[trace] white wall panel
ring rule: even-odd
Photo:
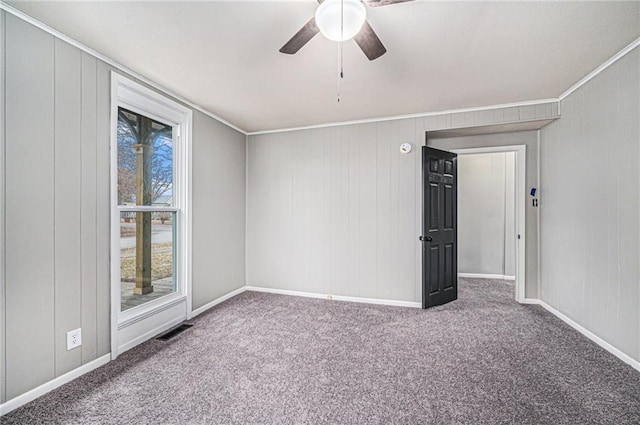
[[[11,106],[6,109],[6,166],[5,170],[6,198],[6,228],[5,232],[6,266],[6,398],[10,399],[55,377],[54,304],[54,65],[54,38],[19,19],[9,15],[6,19],[6,103]]]
[[[193,113],[193,154],[192,172],[193,222],[192,273],[193,309],[197,309],[234,290],[244,286],[245,274],[245,162],[246,156],[244,135],[197,111]]]
[[[418,260],[421,256],[421,245],[418,241],[418,237],[421,231],[421,220],[417,218],[421,211],[421,207],[416,194],[421,190],[420,174],[421,170],[419,165],[421,156],[420,146],[424,144],[424,134],[420,139],[416,139],[416,121],[411,119],[398,121],[398,139],[395,144],[395,149],[399,151],[399,146],[404,142],[410,142],[414,148],[410,154],[400,155],[398,164],[399,170],[398,185],[394,190],[398,191],[399,213],[397,224],[399,243],[399,278],[395,283],[398,287],[398,299],[402,300],[421,301],[421,290],[420,286],[421,272],[420,264]]]
[[[81,257],[82,300],[81,309],[83,342],[82,349],[82,363],[85,364],[97,358],[97,318],[96,314],[97,304],[97,257],[96,253],[97,239],[97,199],[98,195],[96,191],[97,173],[97,149],[96,145],[97,135],[97,60],[86,53],[82,53],[82,67],[81,94],[82,98],[81,125],[81,211],[80,227],[82,252]],[[110,302],[108,297],[105,301]]]
[[[82,349],[66,350],[66,332],[81,327],[81,249],[80,221],[81,215],[81,75],[82,54],[79,50],[59,40],[55,40],[55,92],[55,150],[54,154],[55,168],[55,256],[55,345],[56,377],[81,366]]]
[[[98,60],[96,72],[96,137],[95,141],[96,149],[96,182],[95,191],[97,195],[96,202],[96,280],[96,291],[97,301],[95,314],[97,322],[96,335],[97,347],[96,345],[97,358],[110,352],[111,337],[110,322],[110,273],[110,146],[111,129],[110,110],[110,77],[111,67]]]
[[[541,129],[541,299],[636,360],[640,360],[640,172],[640,50],[636,48],[562,101],[562,118]]]
[[[347,127],[333,127],[331,131],[330,182],[330,222],[334,224],[331,228],[331,237],[329,271],[330,293],[343,295],[349,284],[349,199],[349,174],[348,159],[349,151]]]
[[[6,109],[5,84],[5,33],[6,29],[5,18],[6,13],[0,9],[0,117],[4,117],[0,121],[0,137],[4,140],[0,144],[0,241],[5,241],[5,210],[6,206],[5,199],[5,142],[6,138],[5,127],[5,113]],[[4,403],[6,399],[5,394],[6,385],[5,354],[5,324],[6,320],[5,313],[6,309],[5,298],[5,248],[4,243],[0,243],[0,403]]]
[[[391,242],[391,204],[392,200],[391,191],[391,175],[393,171],[391,160],[391,121],[377,124],[376,145],[376,168],[375,172],[376,188],[376,203],[375,207],[376,221],[375,228],[377,229],[376,242],[376,287],[382,299],[392,299],[393,280],[390,273],[394,257]]]

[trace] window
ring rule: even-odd
[[[140,113],[131,111],[119,106],[117,124],[117,184],[118,206],[120,210],[120,252],[121,312],[177,291],[178,287],[175,270],[176,260],[175,242],[177,209],[173,201],[174,164],[173,151],[174,126],[153,119]]]
[[[185,319],[191,310],[190,277],[190,206],[189,202],[190,172],[190,140],[191,110],[141,85],[113,73],[112,80],[111,202],[112,206],[111,220],[112,234],[111,243],[112,345],[113,357],[149,336],[150,330],[157,330]]]

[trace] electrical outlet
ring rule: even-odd
[[[81,333],[81,328],[78,328],[78,329],[67,332],[67,351],[68,351],[79,346],[81,346],[82,342]]]

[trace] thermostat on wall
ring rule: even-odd
[[[402,143],[400,147],[400,152],[404,154],[408,154],[412,149],[412,147],[410,143]]]

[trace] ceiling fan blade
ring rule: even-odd
[[[412,0],[363,0],[363,3],[368,6],[372,7],[376,7],[389,5],[411,1],[414,1]]]
[[[294,54],[302,47],[307,43],[320,31],[315,22],[315,17],[312,17],[285,45],[279,50],[281,53],[290,54]]]
[[[365,54],[369,60],[374,60],[386,53],[386,49],[376,34],[367,21],[366,20],[359,33],[354,38],[355,41]]]

